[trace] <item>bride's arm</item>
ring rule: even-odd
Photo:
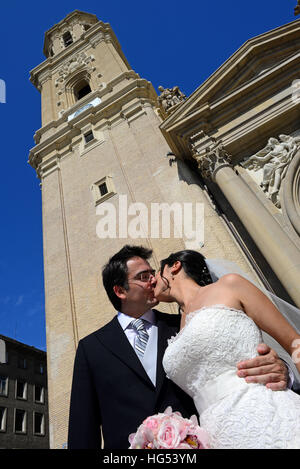
[[[250,282],[239,275],[231,274],[223,278],[228,286],[232,286],[235,290],[238,296],[244,311],[257,325],[261,329],[273,337],[291,356],[299,372],[300,372],[300,335],[291,325],[263,292]]]

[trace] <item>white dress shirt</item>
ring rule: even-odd
[[[156,323],[155,313],[150,309],[143,314],[139,319],[145,319],[145,327],[149,336],[146,349],[142,358],[137,355],[149,377],[154,385],[156,384],[156,376],[157,354],[157,349],[158,329]],[[118,320],[126,336],[134,350],[136,352],[134,347],[137,336],[137,331],[130,326],[131,322],[135,319],[137,319],[118,311]]]

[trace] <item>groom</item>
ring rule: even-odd
[[[68,449],[99,449],[101,445],[101,426],[105,449],[125,449],[129,448],[128,435],[133,433],[146,417],[165,410],[169,406],[187,418],[197,413],[191,398],[165,376],[162,364],[162,360],[168,339],[178,332],[180,324],[180,316],[162,313],[152,308],[158,303],[153,294],[153,280],[154,272],[148,261],[153,252],[143,247],[126,245],[111,258],[103,270],[103,283],[110,301],[118,313],[108,324],[83,339],[79,343],[75,359],[70,409]],[[247,362],[239,372],[246,373],[247,379],[265,384],[271,382],[274,389],[286,388],[287,380],[286,368],[273,350],[263,344],[260,351],[261,355]]]

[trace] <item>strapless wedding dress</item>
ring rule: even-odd
[[[252,320],[242,311],[220,305],[209,306],[188,314],[185,327],[176,336],[171,338],[163,359],[163,365],[168,377],[193,398],[200,417],[200,424],[210,435],[212,448],[259,448],[300,448],[300,396],[290,390],[273,391],[260,384],[248,383],[237,375],[236,363],[257,356],[257,345],[262,342],[261,331]]]

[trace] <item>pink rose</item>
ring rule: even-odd
[[[172,420],[175,420],[178,426],[180,434],[180,438],[182,442],[186,437],[191,426],[191,424],[189,420],[185,419],[177,414],[175,412],[172,416]]]
[[[162,420],[164,416],[162,415],[164,414],[160,414],[150,417],[148,417],[143,423],[143,425],[151,430],[155,438],[156,438],[159,427]]]
[[[160,449],[171,449],[177,448],[181,441],[180,432],[180,424],[177,419],[174,419],[168,416],[165,420],[163,420],[160,426],[157,436],[157,444]]]

